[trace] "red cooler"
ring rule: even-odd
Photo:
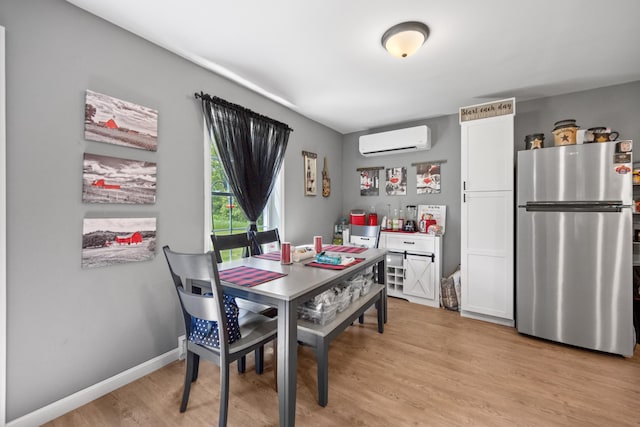
[[[353,225],[365,225],[365,215],[366,217],[364,210],[352,210],[350,213],[350,223]]]

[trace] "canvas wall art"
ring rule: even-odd
[[[89,90],[87,90],[85,108],[85,139],[151,151],[157,151],[157,129],[158,111],[153,109]]]
[[[407,173],[405,167],[397,167],[395,168],[386,168],[386,195],[407,195]]]
[[[156,163],[105,156],[85,153],[83,164],[83,186],[82,201],[88,203],[146,204],[155,204],[157,170]]]
[[[368,169],[366,170],[360,170],[360,192],[361,196],[379,196],[379,170],[375,169]]]
[[[85,218],[83,222],[82,267],[87,268],[101,267],[124,263],[150,260],[155,256],[156,242],[156,217],[151,218]]]
[[[441,167],[440,163],[425,163],[417,165],[416,184],[417,194],[437,194],[441,193],[440,168]]]

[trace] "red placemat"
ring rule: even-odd
[[[365,260],[365,258],[354,258],[356,259],[352,262],[346,265],[337,265],[333,264],[319,263],[315,261],[305,264],[307,266],[322,268],[334,270],[342,270],[349,267],[359,263]]]
[[[240,286],[251,287],[285,276],[286,274],[244,266],[240,266],[231,269],[220,271],[219,274],[220,279]]]
[[[332,245],[325,245],[327,246],[323,246],[323,250],[326,251],[333,252],[356,253],[361,253],[367,250],[369,248],[352,246]]]
[[[271,252],[264,254],[255,255],[254,257],[257,258],[270,260],[279,261],[281,260],[281,252],[279,251],[273,251],[275,252]]]

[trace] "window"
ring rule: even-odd
[[[236,201],[227,181],[222,164],[217,155],[215,148],[205,129],[205,159],[209,159],[205,163],[205,250],[212,250],[210,234],[223,235],[246,232],[248,228],[248,221],[242,210]],[[281,181],[279,176],[264,212],[257,221],[257,230],[264,230],[279,227],[282,202]],[[242,254],[241,248],[231,251],[225,251],[221,254],[223,261],[240,258]]]

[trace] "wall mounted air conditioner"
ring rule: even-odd
[[[359,141],[359,151],[364,156],[374,156],[395,154],[427,150],[431,148],[430,133],[430,129],[424,125],[419,126],[360,136]]]

